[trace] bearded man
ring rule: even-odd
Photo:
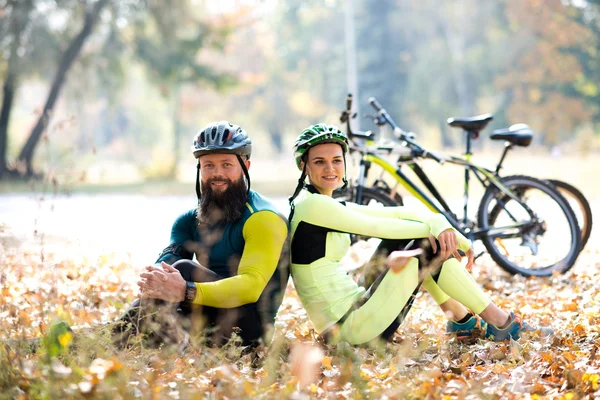
[[[199,333],[212,344],[220,345],[226,342],[235,330],[244,345],[257,346],[273,324],[289,277],[287,256],[282,256],[288,235],[287,221],[268,200],[250,188],[250,178],[248,172],[252,145],[247,133],[238,126],[225,121],[210,123],[196,135],[191,149],[197,161],[196,189],[199,206],[179,216],[172,225],[170,243],[161,253],[155,264],[146,267],[139,280],[140,297],[117,323],[114,332],[119,334],[121,342],[130,333],[145,333],[154,339],[154,343],[170,342],[179,345],[187,344],[189,332]]]

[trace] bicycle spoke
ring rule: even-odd
[[[550,275],[554,269],[564,270],[572,266],[579,252],[579,232],[575,215],[566,202],[554,188],[543,182],[529,177],[517,176],[502,179],[512,191],[508,194],[492,187],[485,194],[480,206],[478,218],[479,222],[479,236],[495,261],[508,271],[528,275]]]

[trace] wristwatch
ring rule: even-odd
[[[197,292],[197,288],[194,282],[190,282],[188,281],[186,285],[185,296],[184,302],[192,303],[196,297]]]

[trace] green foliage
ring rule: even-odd
[[[186,0],[178,3],[178,7],[159,1],[149,1],[149,18],[137,22],[135,28],[134,50],[136,55],[151,72],[150,76],[161,89],[164,94],[168,93],[171,85],[176,85],[188,82],[199,82],[203,81],[213,83],[222,88],[235,82],[231,75],[220,72],[218,67],[199,62],[199,53],[203,48],[210,47],[222,49],[224,40],[227,34],[227,29],[215,30],[199,17],[190,2]]]
[[[356,13],[357,49],[360,99],[356,99],[364,104],[368,97],[375,96],[386,109],[394,115],[408,129],[406,110],[404,106],[407,102],[406,91],[408,77],[414,58],[412,53],[416,48],[411,46],[412,26],[407,24],[411,17],[411,5],[406,1],[385,0],[381,1],[371,0],[356,1],[358,9]],[[367,112],[371,113],[372,109],[368,108]]]
[[[110,2],[105,13],[101,15],[99,25],[89,40],[90,44],[75,56],[77,61],[70,73],[81,78],[67,85],[68,90],[77,102],[106,98],[109,104],[105,113],[121,115],[122,103],[119,97],[129,74],[127,61],[135,56],[137,60],[148,67],[152,80],[159,88],[162,95],[171,96],[175,155],[179,149],[179,102],[178,93],[182,84],[212,83],[221,90],[236,83],[232,75],[201,61],[200,51],[208,47],[222,51],[226,39],[232,28],[227,24],[217,26],[202,19],[202,10],[189,1],[184,1],[168,4],[158,1],[141,2],[133,1]],[[61,2],[42,0],[26,0],[31,7],[26,31],[19,55],[22,59],[23,67],[18,70],[21,79],[38,76],[47,80],[55,76],[59,59],[81,28],[85,15],[95,2],[70,0]],[[0,43],[0,50],[10,47],[10,35],[6,35]],[[0,19],[14,17],[10,12],[16,8],[9,6],[7,14],[0,14]],[[33,146],[37,146],[40,135],[37,131],[33,137]],[[77,112],[85,113],[83,106],[77,104]],[[90,148],[82,144],[86,140],[80,140],[80,148]],[[32,153],[30,139],[27,155]],[[3,23],[0,30],[6,29]]]
[[[186,156],[187,140],[199,127],[211,120],[227,118],[241,124],[262,141],[257,154],[287,154],[294,137],[306,126],[319,122],[337,123],[347,90],[345,0],[314,1],[258,2],[223,13],[211,13],[208,7],[191,0],[177,2],[114,0],[109,3],[92,35],[69,74],[64,94],[67,101],[57,113],[73,115],[78,124],[75,135],[50,134],[50,139],[64,143],[56,148],[75,147],[82,153],[98,150],[102,157],[128,157],[136,143],[136,163],[140,154],[150,154],[157,142],[176,159]],[[461,138],[447,128],[445,118],[491,112],[495,118],[488,130],[526,121],[536,131],[536,141],[547,146],[573,141],[579,129],[597,137],[600,118],[600,2],[513,0],[486,2],[467,0],[441,3],[431,0],[354,0],[360,112],[372,112],[365,99],[375,95],[405,130],[414,130],[434,146],[459,144]],[[58,58],[82,24],[86,1],[25,0],[21,2],[7,1],[0,15],[0,50],[5,57],[0,63],[0,76],[5,75],[11,36],[8,22],[13,15],[12,3],[32,6],[19,56],[19,82],[47,81],[55,74]],[[44,97],[18,91],[7,150],[14,156],[23,140],[31,117],[43,104]],[[374,128],[364,121],[363,128]]]
[[[73,337],[72,330],[66,322],[62,321],[58,321],[51,324],[47,334],[42,338],[42,344],[49,357],[56,357],[66,352],[71,344]]]

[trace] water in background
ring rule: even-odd
[[[180,214],[196,206],[196,196],[96,195],[76,194],[72,195],[10,194],[0,196],[0,265],[3,252],[24,251],[65,254],[69,256],[84,255],[88,257],[94,257],[105,254],[127,255],[135,265],[146,265],[154,262],[161,250],[169,244],[170,230],[173,222]],[[284,215],[288,215],[289,209],[286,197],[272,197],[272,201]],[[592,245],[596,243],[600,224],[596,221],[590,241]],[[595,216],[600,215],[600,201],[596,200],[591,202]],[[456,199],[450,204],[458,210],[461,208],[461,199]],[[477,203],[470,205],[471,214],[477,211]],[[418,205],[416,200],[408,198],[406,203]]]
[[[196,206],[196,196],[95,195],[78,194],[69,196],[63,195],[15,194],[0,196],[0,235],[6,251],[24,250],[62,253],[85,254],[92,257],[104,254],[129,254],[133,263],[146,264],[154,262],[160,252],[169,244],[170,230],[175,219],[182,213]],[[270,198],[285,216],[289,210],[286,197]]]

